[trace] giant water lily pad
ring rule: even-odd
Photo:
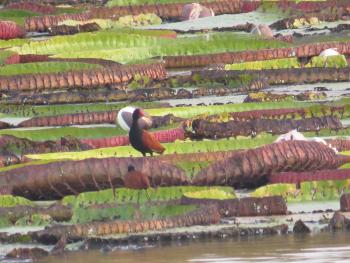
[[[304,182],[301,183],[301,188],[298,190],[295,184],[275,184],[261,187],[254,191],[251,195],[255,197],[269,196],[280,195],[284,197],[287,201],[292,202],[317,201],[321,201],[338,200],[342,194],[349,191],[349,180],[336,180],[334,181],[326,181]]]
[[[250,137],[241,137],[225,139],[215,140],[191,141],[190,140],[182,141],[177,141],[170,143],[165,143],[161,144],[165,147],[165,154],[177,154],[199,152],[207,152],[224,151],[259,147],[265,144],[271,143],[278,137],[267,134],[260,134],[253,139]],[[143,155],[129,145],[127,146],[122,146],[96,149],[79,152],[65,152],[57,153],[35,154],[26,155],[29,158],[35,160],[80,160],[90,158],[124,157],[140,157]],[[306,132],[303,134],[309,137],[321,136],[319,137],[336,136],[345,136],[349,135],[350,127],[337,132],[333,132],[326,129],[321,131],[316,134],[315,132]],[[191,176],[196,169],[196,163],[195,166],[190,166],[188,171]],[[206,165],[202,163],[199,167],[203,167]],[[185,168],[186,171],[186,164],[182,164]]]
[[[25,198],[17,196],[7,195],[0,195],[0,207],[14,207],[20,205],[33,205],[33,203],[29,200]]]
[[[16,221],[15,225],[18,226],[45,226],[50,224],[54,221],[53,220],[49,215],[41,214],[31,214],[33,215],[26,216]]]
[[[95,221],[114,220],[134,220],[136,216],[139,219],[157,219],[164,218],[181,215],[196,209],[196,206],[174,205],[163,205],[153,206],[145,204],[138,207],[134,205],[117,205],[110,207],[82,207],[76,207],[73,212],[73,216],[70,222],[74,224],[79,223],[86,223]]]
[[[211,17],[200,18],[196,20],[187,21],[174,23],[166,23],[161,25],[149,26],[144,28],[151,29],[157,29],[178,30],[183,31],[208,29],[217,28],[231,27],[247,23],[258,24],[265,24],[269,25],[281,19],[286,17],[286,15],[282,13],[268,13],[260,11],[255,11],[253,12],[237,14],[228,14]]]
[[[114,190],[114,194],[112,189],[93,192],[82,193],[77,196],[67,196],[62,199],[63,204],[69,204],[75,207],[85,207],[96,204],[114,204],[116,205],[124,203],[143,203],[167,201],[180,199],[184,195],[188,193],[193,196],[195,195],[200,196],[203,198],[216,198],[223,199],[232,198],[234,195],[231,187],[207,187],[185,186],[176,186],[172,187],[160,187],[155,189],[151,188],[147,190],[136,190],[124,188],[119,188]]]
[[[184,55],[214,53],[229,51],[236,51],[245,50],[248,48],[255,50],[265,48],[272,48],[288,46],[288,44],[282,42],[270,40],[265,40],[258,37],[237,33],[220,33],[209,35],[199,35],[192,38],[164,39],[137,31],[122,32],[114,31],[102,31],[94,33],[83,33],[71,36],[59,36],[43,41],[37,42],[33,41],[20,47],[14,47],[10,49],[21,54],[50,54],[54,57],[65,58],[98,58],[107,59],[123,63],[134,62],[141,60],[158,56],[175,55]]]
[[[275,33],[279,32],[277,33],[284,35],[289,35],[294,33],[301,34],[305,36],[318,35],[325,35],[330,37],[331,40],[331,37],[332,33],[331,29],[336,28],[338,25],[343,24],[350,24],[350,20],[338,20],[333,22],[319,21],[319,23],[311,25],[304,25],[297,28],[292,28],[280,30],[274,30]],[[343,38],[344,37],[348,36],[345,34],[343,34]]]
[[[78,70],[89,69],[100,68],[100,66],[95,64],[91,64],[78,62],[39,62],[41,63],[36,63],[14,64],[5,66],[0,68],[0,76],[4,76],[24,74],[50,73],[70,71],[74,71]]]

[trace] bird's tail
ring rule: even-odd
[[[157,152],[159,154],[163,154],[166,149],[162,146],[160,147],[162,148],[157,149],[156,153]]]

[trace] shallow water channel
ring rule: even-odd
[[[124,246],[126,247],[112,247],[110,251],[106,252],[99,250],[92,250],[69,253],[64,256],[45,258],[42,262],[54,263],[63,262],[89,263],[98,262],[121,262],[125,263],[132,262],[154,263],[161,262],[173,263],[178,262],[305,262],[350,262],[350,233],[342,232],[337,233],[322,233],[313,235],[303,236],[294,235],[251,238],[237,240],[209,241],[200,241],[187,243],[174,243],[167,245],[151,247]]]

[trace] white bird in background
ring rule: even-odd
[[[294,129],[285,134],[280,135],[275,141],[276,142],[286,141],[297,140],[305,141],[307,140],[305,136],[301,133]]]
[[[122,129],[128,131],[130,130],[130,123],[132,123],[128,120],[129,118],[127,113],[130,113],[130,117],[132,120],[131,116],[135,109],[135,108],[131,106],[128,106],[124,108],[120,109],[117,115],[117,122]]]
[[[339,50],[336,48],[328,48],[330,49],[326,49],[322,51],[319,55],[319,57],[322,57],[325,61],[325,65],[327,68],[328,64],[328,58],[333,56],[337,56],[341,55],[341,53],[337,51]],[[347,65],[347,62],[344,56],[343,59],[346,65]]]
[[[336,48],[328,48],[330,49],[326,49],[322,51],[319,55],[320,57],[324,57],[337,56],[341,54],[337,51],[338,49]]]
[[[262,36],[264,38],[269,39],[273,39],[274,37],[273,33],[271,29],[268,25],[264,24],[260,24],[258,25],[254,25],[256,26],[252,29],[251,33],[257,35]]]
[[[301,141],[313,141],[321,143],[329,147],[336,153],[338,153],[338,151],[324,140],[324,139],[317,137],[311,138],[307,138],[301,133],[295,129],[285,134],[280,135],[274,142],[276,143],[284,141],[298,140]]]

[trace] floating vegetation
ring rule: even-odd
[[[258,188],[252,195],[256,197],[267,196],[276,196],[274,195],[282,196],[289,202],[294,202],[313,201],[317,200],[322,201],[339,200],[341,194],[347,191],[349,184],[349,179],[345,180],[326,180],[311,182],[301,182],[298,190],[296,184],[274,184]]]
[[[245,51],[218,53],[208,55],[176,56],[168,56],[164,57],[166,67],[170,68],[185,67],[196,67],[205,66],[213,64],[227,64],[238,63],[233,65],[228,65],[227,70],[231,67],[239,67],[236,69],[245,69],[245,67],[256,67],[256,69],[263,69],[263,67],[272,68],[299,68],[302,64],[295,58],[305,58],[317,56],[323,51],[329,49],[338,49],[340,54],[349,54],[349,44],[345,41],[343,42],[329,42],[313,44],[313,43],[294,47],[276,48],[257,50],[256,51],[251,49]],[[333,64],[340,66],[344,65],[344,58],[339,57],[334,59],[331,57],[327,57],[327,59],[333,60]],[[316,63],[324,63],[325,58],[315,58]],[[245,62],[241,67],[240,62]],[[247,62],[251,60],[251,64]],[[264,64],[266,60],[266,67]],[[284,46],[288,46],[286,43]]]
[[[33,215],[23,217],[16,221],[15,226],[41,226],[50,225],[52,222],[53,224],[53,219],[48,215],[37,214],[33,214]]]
[[[94,191],[109,188],[124,187],[124,179],[128,166],[132,164],[137,169],[144,172],[150,179],[152,186],[166,186],[187,185],[188,181],[184,172],[180,169],[170,164],[161,162],[153,159],[142,160],[141,158],[137,159],[123,158],[106,158],[104,159],[89,159],[78,161],[54,162],[46,164],[32,166],[25,166],[3,172],[1,175],[2,179],[1,185],[7,185],[11,188],[13,194],[31,198],[35,200],[46,200],[62,198],[67,195],[90,191]],[[12,178],[17,169],[23,177],[23,180]],[[39,174],[41,174],[41,183],[33,184],[34,180],[39,180]],[[46,174],[50,171],[50,181],[47,181]],[[90,178],[93,178],[94,184],[89,184]],[[118,169],[106,170],[109,168],[116,168]],[[64,184],[66,189],[61,189]],[[22,180],[22,184],[18,183]]]
[[[0,39],[5,40],[16,38],[20,38],[24,36],[25,33],[23,29],[14,22],[10,21],[1,21],[0,24]]]
[[[312,131],[317,132],[323,129],[338,130],[343,129],[343,126],[339,119],[333,116],[326,116],[328,117],[309,118],[294,120],[296,119],[271,119],[239,121],[234,120],[226,122],[211,122],[199,119],[192,120],[192,131],[190,131],[188,136],[192,138],[206,138],[215,139],[250,135],[254,137],[258,134],[265,132],[273,134],[283,134],[296,129],[302,132]]]
[[[286,141],[260,147],[255,149],[237,152],[237,154],[223,161],[214,162],[213,164],[203,169],[197,174],[193,180],[193,185],[231,185],[236,188],[255,188],[266,184],[269,180],[268,176],[273,172],[292,171],[300,172],[327,169],[334,169],[349,161],[346,157],[340,155],[336,155],[334,151],[329,147],[317,142],[293,141]],[[313,151],[317,149],[324,152],[314,155]]]
[[[56,57],[65,58],[79,57],[80,58],[101,58],[113,60],[119,62],[130,62],[158,56],[181,55],[188,55],[206,53],[214,53],[227,51],[242,50],[246,48],[257,49],[287,46],[285,43],[268,40],[264,40],[256,37],[243,35],[240,34],[236,35],[224,33],[214,34],[208,38],[200,35],[192,38],[179,38],[175,40],[160,38],[155,35],[151,36],[146,31],[146,35],[138,31],[130,31],[130,33],[120,33],[117,31],[106,32],[102,31],[95,33],[84,33],[71,36],[58,36],[45,41],[35,42],[31,42],[20,47],[14,47],[13,50],[23,54],[50,54]],[[94,50],[93,55],[90,50]]]
[[[5,50],[0,52],[0,64],[3,65],[14,64],[19,63],[20,59],[20,58],[17,53],[10,51]]]
[[[77,62],[40,62],[36,63],[31,63],[19,64],[7,65],[0,68],[0,76],[4,76],[27,74],[51,73],[65,72],[68,71],[74,71],[86,69],[92,69],[100,67],[94,64],[83,63]]]
[[[8,91],[43,90],[66,89],[72,86],[76,88],[89,88],[114,84],[118,84],[132,80],[135,75],[145,75],[151,78],[160,79],[164,78],[165,74],[163,66],[159,64],[129,65],[121,67],[99,68],[65,72],[61,73],[56,72],[43,74],[27,74],[12,76],[6,76],[0,77],[0,91]]]
[[[223,200],[227,199],[234,198],[234,195],[231,193],[226,192],[219,189],[211,189],[209,190],[202,190],[190,192],[185,193],[184,196],[191,198],[200,199],[216,199]]]
[[[54,7],[50,5],[43,5],[32,2],[19,2],[17,3],[10,3],[6,5],[7,10],[8,9],[21,10],[26,10],[37,13],[48,14],[54,13],[56,11]]]
[[[297,58],[291,58],[271,60],[259,61],[239,63],[224,66],[226,70],[254,70],[273,69],[290,68],[313,67],[333,67],[337,68],[342,67],[347,67],[348,65],[346,58],[342,55],[343,56],[333,56],[325,58],[326,57],[313,57],[309,63],[302,65]]]
[[[213,187],[215,188],[192,186],[175,186],[173,187],[167,187],[151,188],[146,191],[142,191],[124,188],[120,188],[113,190],[104,190],[96,192],[81,193],[77,196],[67,196],[62,199],[62,203],[66,205],[71,205],[75,207],[88,207],[92,205],[106,204],[133,203],[137,202],[137,198],[141,204],[145,203],[175,200],[181,199],[183,195],[187,196],[196,195],[200,195],[203,197],[201,198],[214,199],[218,197],[213,196],[213,193],[218,193],[221,195],[220,199],[226,199],[234,197],[232,192],[232,188],[228,187]]]
[[[300,93],[296,95],[286,94],[274,94],[270,92],[257,92],[253,93],[249,93],[247,97],[245,98],[244,102],[254,102],[281,101],[290,101],[297,100],[301,101],[308,100],[317,100],[324,99],[327,97],[326,93],[322,92],[308,92]]]
[[[309,18],[305,18],[295,19],[292,25],[294,29],[295,28],[299,28],[304,26],[308,26],[315,25],[319,24],[320,22],[317,17],[311,17]]]
[[[232,0],[201,1],[186,15],[188,0],[123,0],[119,1],[85,0],[74,1],[46,0],[39,2],[10,0],[0,12],[0,244],[17,243],[19,248],[10,252],[6,258],[17,257],[24,260],[59,254],[74,247],[102,247],[104,251],[120,244],[144,244],[202,238],[217,238],[286,233],[300,216],[287,205],[292,202],[339,200],[344,193],[348,193],[350,176],[349,103],[347,86],[350,80],[350,41],[344,34],[350,14],[348,1],[279,1],[275,2]],[[306,213],[302,217],[315,223],[315,228],[328,220],[329,207],[327,202],[322,202],[322,209],[328,213]],[[159,143],[165,151],[145,158],[133,146],[150,149]],[[137,144],[130,144],[128,127],[140,127]],[[33,244],[53,245],[49,252],[31,248]],[[176,23],[185,17],[195,19],[203,10],[212,16]],[[328,228],[334,229],[336,219],[348,221],[336,214]],[[347,211],[347,195],[342,196],[342,210]],[[134,116],[129,107],[140,108]],[[172,31],[158,28],[177,28]],[[30,248],[21,248],[25,242]]]
[[[152,25],[157,25],[162,23],[162,20],[157,15],[153,14],[139,14],[141,15],[133,16],[125,16],[121,17],[118,19],[118,23],[122,26],[129,27],[143,26]]]
[[[159,16],[163,19],[167,19],[178,20],[182,17],[184,5],[183,3],[177,3],[165,3],[161,4],[157,3],[145,5],[116,6],[110,8],[106,7],[96,8],[91,11],[91,16],[99,18],[117,18],[126,14],[137,15],[144,13],[153,13]],[[232,14],[247,11],[253,11],[251,10],[244,10],[247,8],[238,1],[216,0],[218,1],[207,1],[202,3],[203,6],[209,9],[213,9],[214,14],[218,15],[223,14]]]
[[[117,0],[109,0],[106,4],[107,7],[120,6],[134,5],[157,4],[176,3],[181,3],[179,2],[187,3],[191,3],[191,1],[189,0],[163,0],[159,2],[160,1],[150,0],[125,0],[121,1]]]
[[[17,197],[9,195],[0,195],[0,201],[1,207],[14,207],[20,205],[33,205],[31,201],[22,197]]]
[[[57,24],[59,25],[52,27],[55,28],[64,25],[66,26],[77,27],[77,30],[81,29],[82,26],[90,24],[97,24],[100,29],[113,29],[111,28],[120,29],[123,27],[135,27],[139,26],[158,25],[162,23],[162,20],[157,15],[150,13],[145,14],[141,14],[134,16],[130,15],[121,17],[116,21],[109,19],[91,19],[82,21],[74,20],[65,20]],[[85,32],[83,31],[77,31],[80,32]],[[84,31],[87,32],[89,31]]]
[[[27,10],[19,10],[5,9],[1,9],[0,12],[0,19],[3,20],[9,20],[14,22],[21,26],[24,26],[25,22],[25,19],[29,17],[38,15],[38,13]]]

